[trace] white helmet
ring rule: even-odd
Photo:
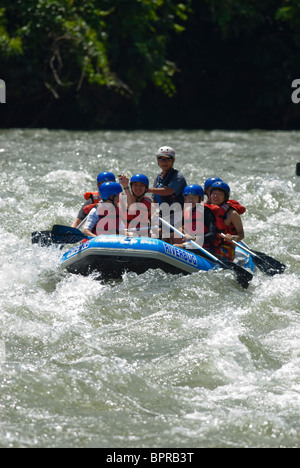
[[[174,160],[175,158],[175,152],[171,147],[167,146],[162,146],[164,147],[160,147],[157,153],[157,157],[161,156],[165,156],[172,157]]]

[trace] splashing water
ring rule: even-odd
[[[300,138],[300,132],[206,132],[202,131],[138,132],[78,132],[35,130],[0,131],[0,233],[1,237],[0,350],[1,414],[0,447],[298,447],[300,435],[299,413],[300,407],[300,307],[299,269],[300,179],[295,174]],[[247,291],[241,289],[228,271],[201,272],[186,276],[170,275],[158,270],[139,275],[127,272],[121,280],[108,282],[95,281],[94,277],[73,276],[57,267],[62,250],[30,245],[31,231],[49,229],[55,224],[72,224],[83,201],[83,192],[96,189],[96,175],[104,170],[131,175],[140,171],[153,180],[158,170],[155,153],[161,144],[170,144],[176,151],[176,167],[184,173],[188,183],[203,183],[207,177],[218,176],[231,186],[232,196],[248,208],[243,217],[247,245],[285,263],[288,267],[284,275],[268,277],[258,271]]]

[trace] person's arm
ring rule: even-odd
[[[126,187],[124,187],[124,194],[126,195],[127,199],[127,205],[128,207],[135,203],[136,203],[136,201],[131,191],[130,192],[130,187],[128,186]]]
[[[130,180],[125,174],[123,174],[119,176],[119,182],[122,186],[125,194],[127,198],[127,205],[128,207],[134,203],[136,202],[136,201],[131,191],[129,186]]]
[[[182,173],[175,170],[174,171],[173,176],[168,184],[169,188],[172,188],[176,196],[177,197],[183,193],[183,191],[187,184],[186,180],[183,174]]]
[[[147,191],[148,193],[152,193],[156,195],[163,196],[169,196],[174,194],[175,192],[173,188],[169,187],[163,187],[159,188],[153,187],[149,187]]]
[[[93,233],[87,228],[86,227],[83,231],[83,234],[88,237],[97,237],[97,235]]]
[[[72,224],[71,227],[76,228],[80,225],[83,220],[84,219],[81,219],[77,217]]]
[[[92,198],[89,198],[82,206],[76,218],[72,224],[71,227],[76,228],[86,217],[87,216],[85,212],[84,211],[84,207],[89,205],[95,202],[93,200]]]
[[[99,220],[99,216],[96,208],[93,208],[89,214],[87,218],[85,226],[86,226],[83,231],[84,235],[88,236],[89,237],[97,237],[97,235],[92,232],[92,231]]]
[[[244,237],[244,232],[242,220],[239,214],[234,210],[230,210],[229,214],[228,212],[227,220],[233,224],[238,234],[234,235],[226,234],[226,236],[224,239],[228,241],[233,240],[237,242],[241,241]]]

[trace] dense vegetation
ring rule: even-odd
[[[300,106],[292,102],[292,81],[300,77],[300,0],[14,0],[0,0],[0,78],[6,82],[6,104],[0,106],[1,127],[40,127],[81,129],[116,128],[300,128]]]

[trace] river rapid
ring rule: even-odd
[[[294,172],[299,159],[300,132],[165,131],[161,132],[80,132],[15,129],[0,132],[0,256],[0,447],[114,447],[118,448],[189,447],[300,447],[300,272],[299,267],[300,179]],[[155,154],[158,147],[167,144],[176,150],[176,168],[182,171],[189,183],[204,183],[207,177],[218,176],[231,185],[232,197],[248,207],[243,217],[247,245],[285,263],[287,267],[285,274],[268,277],[258,270],[248,290],[241,289],[229,271],[198,272],[187,276],[167,274],[159,270],[151,270],[142,275],[126,273],[121,280],[106,282],[71,274],[59,268],[58,263],[62,251],[56,247],[44,248],[31,244],[31,231],[51,229],[54,224],[71,225],[83,201],[84,192],[96,189],[96,175],[104,170],[131,175],[137,172],[145,173],[152,182],[158,170]]]

